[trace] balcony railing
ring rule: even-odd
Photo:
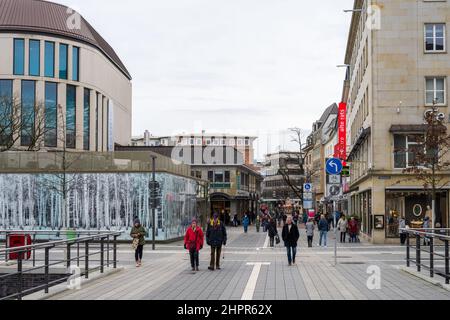
[[[231,183],[211,183],[210,185],[211,189],[231,189]]]

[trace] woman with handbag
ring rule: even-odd
[[[131,231],[130,235],[133,239],[132,247],[135,251],[136,268],[137,267],[141,267],[142,265],[143,252],[143,248],[145,244],[145,237],[147,233],[145,229],[141,224],[140,220],[136,218],[134,221],[134,225]]]
[[[184,240],[184,249],[189,250],[192,272],[199,271],[199,254],[200,250],[202,250],[204,242],[204,234],[201,228],[197,224],[197,219],[194,218],[190,227],[187,229]]]

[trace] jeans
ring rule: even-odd
[[[320,238],[319,245],[322,246],[322,243],[325,247],[327,244],[327,236],[328,232],[326,231],[320,231]]]
[[[248,231],[248,226],[244,226],[244,232],[247,233]]]
[[[199,251],[196,250],[196,249],[192,249],[189,251],[190,255],[190,259],[192,268],[199,267]]]
[[[313,236],[309,236],[307,237],[308,241],[308,247],[311,248],[312,248],[313,242]]]
[[[211,247],[211,257],[210,266],[212,269],[216,268],[220,268],[220,262],[222,247]]]
[[[274,240],[275,238],[274,237],[270,237],[270,247],[274,247]]]
[[[297,247],[287,246],[287,252],[288,260],[289,264],[295,263],[296,259]]]
[[[143,253],[143,245],[139,245],[136,250],[135,253],[135,261],[137,262],[142,261]]]
[[[400,236],[401,245],[405,245],[407,237],[407,234],[405,233],[401,233]]]

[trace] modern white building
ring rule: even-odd
[[[41,124],[46,131],[40,142],[42,149],[56,149],[64,146],[75,151],[113,151],[114,144],[129,145],[131,138],[132,89],[131,75],[111,46],[95,30],[84,18],[66,6],[46,1],[32,0],[0,0],[0,95],[3,101],[8,100],[20,101],[20,112],[22,116],[22,130],[13,148],[19,150],[29,146],[36,124],[36,117],[45,115],[45,120]]]

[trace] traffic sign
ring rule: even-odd
[[[328,184],[341,184],[341,175],[329,175],[327,176],[328,178]]]
[[[340,175],[343,169],[343,165],[341,160],[339,159],[333,158],[326,161],[326,170],[328,174],[333,175]]]
[[[312,192],[313,186],[311,183],[305,183],[304,186],[304,191],[307,192]]]

